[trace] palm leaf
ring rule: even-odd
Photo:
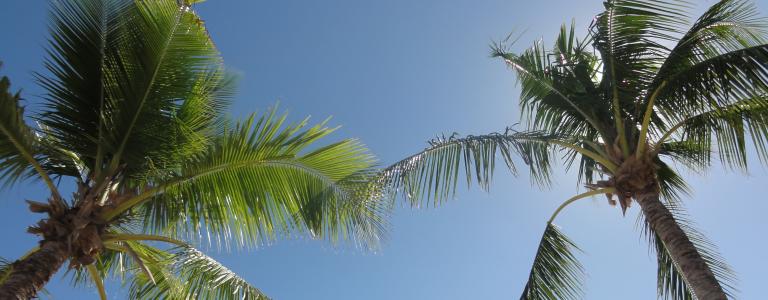
[[[658,68],[668,51],[662,42],[675,40],[675,35],[679,33],[686,24],[686,16],[683,12],[689,8],[684,1],[657,1],[614,0],[604,2],[605,11],[596,17],[591,29],[595,49],[599,51],[603,67],[600,87],[602,96],[611,108],[614,126],[622,144],[622,149],[627,151],[631,141],[635,140],[633,123],[643,114],[645,106],[638,106],[636,100],[645,96],[647,86],[651,83]]]
[[[768,149],[764,146],[768,136],[768,98],[764,95],[741,100],[729,105],[710,110],[685,119],[679,123],[678,139],[676,153],[681,154],[687,154],[683,157],[690,158],[687,165],[702,168],[708,167],[710,163],[710,149],[716,144],[721,162],[728,166],[742,169],[747,167],[747,144],[750,139],[759,158],[762,162],[768,161]],[[681,152],[683,143],[687,153]],[[673,150],[668,146],[661,150]]]
[[[133,277],[129,287],[129,298],[136,299],[240,299],[264,300],[268,299],[261,291],[252,286],[246,281],[218,262],[196,249],[187,247],[173,249],[169,252],[137,243],[132,243],[143,262],[153,274],[155,280],[150,280],[143,272],[139,272]]]
[[[459,137],[455,135],[438,138],[429,142],[430,146],[420,152],[393,164],[381,171],[377,183],[394,198],[401,194],[414,206],[432,201],[435,206],[454,196],[462,170],[468,187],[475,181],[482,189],[488,190],[492,179],[497,157],[501,157],[506,165],[513,173],[517,172],[513,159],[513,155],[520,155],[529,166],[532,180],[544,185],[548,183],[550,168],[550,141],[557,139],[553,136],[532,132],[516,132],[508,130],[504,133],[492,133],[487,135]]]
[[[746,47],[758,45],[762,43],[766,28],[766,23],[759,18],[755,5],[751,1],[741,0],[722,0],[710,7],[677,42],[671,50],[663,64],[660,68],[650,90],[654,90],[659,87],[660,83],[672,74],[685,70],[700,60]]]
[[[575,244],[554,225],[550,221],[547,225],[539,245],[528,280],[526,284],[520,299],[532,300],[537,299],[581,299],[582,289],[583,268],[574,255],[573,250],[578,250]]]
[[[352,237],[368,237],[363,242],[375,243],[383,228],[383,210],[360,192],[361,186],[355,183],[373,164],[372,158],[361,144],[354,140],[345,140],[308,152],[305,149],[333,131],[322,123],[306,129],[307,121],[285,125],[286,115],[278,116],[272,111],[257,119],[253,117],[229,130],[213,141],[208,149],[184,162],[179,172],[158,182],[154,186],[121,203],[107,217],[112,218],[133,207],[146,203],[141,209],[148,232],[193,239],[202,230],[209,234],[220,244],[254,245],[274,239],[277,235],[291,233],[308,233],[312,236],[334,240],[350,236],[337,233],[361,230]],[[312,206],[322,208],[319,214],[308,215],[307,210]],[[353,224],[366,224],[359,228]]]
[[[0,181],[9,186],[19,180],[37,176],[44,181],[54,194],[58,193],[48,174],[43,168],[41,163],[45,158],[41,151],[37,136],[32,128],[28,126],[24,120],[24,109],[20,103],[21,98],[19,93],[13,94],[9,91],[10,87],[10,80],[4,76],[0,80]]]
[[[55,2],[52,6],[51,39],[47,67],[51,76],[39,75],[39,80],[48,93],[45,109],[38,118],[49,129],[55,143],[62,149],[69,149],[83,161],[89,171],[99,174],[103,168],[113,173],[121,166],[127,166],[120,171],[127,177],[144,176],[147,169],[174,169],[183,157],[203,149],[229,94],[226,79],[221,70],[221,60],[199,19],[191,9],[178,6],[176,1],[127,1],[88,0]]]
[[[536,41],[533,46],[518,55],[507,50],[511,45],[496,44],[492,49],[492,56],[501,58],[517,73],[521,88],[520,105],[523,111],[523,117],[531,128],[572,135],[588,135],[592,132],[605,130],[601,120],[608,117],[609,113],[599,101],[603,100],[595,96],[596,88],[594,83],[595,75],[593,71],[597,63],[596,57],[586,50],[586,43],[575,40],[574,25],[569,32],[564,25],[553,50],[547,50],[541,41]]]

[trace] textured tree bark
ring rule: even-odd
[[[672,258],[676,262],[689,285],[696,297],[701,300],[725,300],[727,297],[722,287],[715,277],[713,273],[693,244],[685,233],[680,227],[669,210],[660,202],[658,193],[646,193],[637,196],[637,200],[650,227],[657,233],[664,243]]]
[[[69,256],[66,245],[60,242],[47,242],[43,244],[39,250],[24,258],[13,263],[11,273],[0,287],[0,299],[9,300],[26,300],[36,297],[37,293],[41,290],[67,259]]]

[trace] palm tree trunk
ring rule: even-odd
[[[658,234],[672,258],[679,267],[685,279],[690,286],[697,298],[701,300],[725,300],[727,297],[723,289],[711,270],[684,231],[680,227],[667,207],[660,202],[658,193],[639,194],[637,199],[647,222],[652,230]]]
[[[40,249],[26,257],[13,263],[11,272],[6,279],[0,286],[0,299],[10,299],[27,300],[35,297],[67,259],[69,255],[66,245],[60,242],[44,242]]]

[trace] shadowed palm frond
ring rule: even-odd
[[[710,163],[710,152],[715,144],[721,163],[732,168],[743,169],[747,168],[747,144],[751,140],[759,160],[764,163],[768,162],[768,150],[765,146],[768,139],[768,98],[764,95],[738,101],[735,103],[690,117],[680,122],[678,131],[675,135],[680,142],[675,142],[673,147],[667,146],[662,147],[662,153],[666,151],[673,154],[682,159],[685,164],[695,170],[707,168]]]
[[[557,140],[557,137],[534,132],[516,132],[509,130],[504,133],[493,133],[485,135],[459,137],[455,136],[443,137],[430,141],[429,147],[382,170],[376,183],[394,199],[401,193],[414,207],[432,201],[435,206],[451,198],[454,194],[462,173],[468,186],[475,182],[485,191],[489,188],[498,155],[513,173],[517,172],[513,158],[517,154],[530,166],[531,178],[539,184],[548,185],[550,169],[550,141]]]
[[[686,234],[726,292],[730,298],[737,292],[735,288],[736,278],[735,274],[731,268],[719,254],[715,245],[694,228],[693,222],[689,220],[687,215],[679,202],[672,202],[668,201],[665,203],[677,222]],[[677,265],[668,252],[660,238],[645,221],[642,214],[639,214],[638,221],[643,227],[643,232],[657,255],[658,268],[657,275],[658,294],[660,298],[680,300],[693,299],[693,294]]]
[[[710,58],[714,56],[764,43],[764,36],[768,28],[766,22],[759,17],[755,6],[751,1],[743,0],[722,0],[709,8],[688,30],[671,50],[658,72],[650,90],[658,88],[662,81],[674,74],[684,71],[703,59]]]
[[[228,81],[222,72],[221,59],[200,20],[191,9],[178,6],[176,1],[87,0],[83,1],[56,1],[52,6],[51,38],[46,65],[50,75],[38,75],[39,80],[47,92],[45,108],[38,118],[48,129],[57,148],[70,150],[85,163],[86,169],[98,177],[103,169],[112,172],[122,167],[120,171],[125,177],[144,176],[147,169],[173,169],[178,167],[178,161],[204,148],[228,100]]]
[[[188,158],[178,172],[120,204],[105,217],[112,218],[131,208],[140,207],[148,232],[184,239],[194,238],[201,232],[205,232],[219,244],[255,245],[272,240],[279,234],[308,233],[311,237],[326,238],[334,241],[340,238],[366,238],[360,242],[374,243],[383,232],[385,208],[375,203],[380,196],[367,200],[363,178],[375,162],[363,146],[355,140],[345,140],[307,152],[307,148],[334,130],[325,126],[325,122],[306,129],[307,119],[295,124],[286,124],[286,115],[278,116],[275,109],[258,118],[254,116],[232,128],[211,142],[211,147],[199,154]],[[317,207],[320,212],[308,212]]]
[[[688,24],[688,17],[684,12],[692,7],[684,1],[664,0],[659,1],[613,0],[604,2],[605,11],[596,17],[591,28],[595,49],[600,53],[603,70],[600,87],[606,103],[610,103],[613,119],[621,136],[624,130],[629,135],[634,124],[626,124],[634,118],[638,120],[644,110],[644,106],[637,106],[636,100],[646,96],[646,90],[669,51],[662,43],[669,41],[675,41]]]
[[[573,251],[579,248],[554,225],[550,222],[545,230],[538,248],[528,280],[521,296],[520,300],[561,299],[581,299],[582,289],[583,268],[574,255]]]
[[[45,169],[42,165],[46,158],[42,153],[41,147],[33,128],[29,127],[24,119],[24,108],[20,105],[21,98],[19,93],[14,94],[10,93],[10,80],[4,76],[0,78],[0,180],[4,185],[8,186],[20,180],[36,177],[44,181],[54,194],[57,190]]]
[[[596,76],[594,72],[598,63],[597,57],[585,49],[587,43],[575,39],[575,26],[572,25],[570,31],[563,26],[557,39],[553,50],[547,50],[541,41],[536,41],[533,46],[518,55],[507,50],[511,45],[496,44],[492,49],[492,56],[504,59],[505,63],[516,72],[521,88],[520,104],[523,118],[531,128],[564,134],[579,136],[586,136],[605,129],[601,121],[610,116],[610,112],[605,109],[601,98],[597,97]]]
[[[676,203],[680,201],[683,196],[689,196],[691,193],[691,189],[682,177],[670,166],[665,162],[660,159],[656,159],[656,164],[658,167],[657,174],[657,178],[659,182],[661,196],[669,202]]]

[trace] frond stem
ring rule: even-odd
[[[635,154],[637,158],[640,158],[644,153],[647,140],[647,135],[649,128],[654,106],[654,102],[661,91],[666,85],[668,81],[663,81],[655,90],[650,97],[646,108],[644,114],[640,131],[640,134],[637,147],[637,150]]]
[[[107,300],[107,297],[103,281],[95,266],[92,264],[90,264],[86,266],[86,267],[89,273],[89,274],[95,285],[99,294],[101,300]]]
[[[630,152],[627,138],[621,114],[620,100],[618,90],[617,82],[615,82],[615,69],[614,58],[612,57],[610,58],[611,70],[611,76],[614,81],[612,85],[613,95],[612,100],[613,112],[615,121],[615,125],[617,129],[618,138],[620,143],[621,149],[625,157],[629,156]]]
[[[574,202],[581,199],[599,194],[603,194],[612,193],[616,191],[616,189],[612,187],[603,188],[597,189],[577,195],[567,200],[558,207],[547,222],[548,224],[552,223],[557,216],[565,207]]]
[[[143,234],[121,234],[113,233],[111,234],[105,234],[103,237],[104,241],[158,241],[165,242],[185,247],[188,246],[187,243],[174,239],[162,236]]]

